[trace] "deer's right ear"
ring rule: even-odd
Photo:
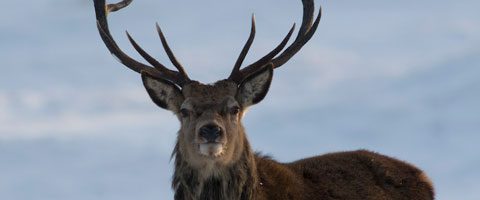
[[[182,101],[183,103],[184,98],[181,91],[177,86],[170,82],[166,80],[157,78],[150,75],[146,72],[144,70],[141,74],[143,83],[150,97],[153,101],[156,104],[160,107],[174,112],[178,112],[180,108]]]

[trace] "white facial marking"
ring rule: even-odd
[[[224,151],[223,145],[219,143],[206,143],[202,144],[199,144],[199,150],[201,155],[211,157],[218,157],[222,155]]]

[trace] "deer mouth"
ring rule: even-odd
[[[221,157],[224,153],[226,148],[224,144],[223,143],[215,142],[211,142],[207,143],[202,143],[198,145],[198,150],[200,155],[205,156],[203,157],[216,158]]]

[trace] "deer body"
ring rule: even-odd
[[[352,199],[374,200],[387,199],[433,199],[433,189],[429,180],[422,171],[407,163],[375,153],[363,150],[359,151],[336,153],[300,160],[292,163],[279,163],[270,158],[255,154],[246,137],[246,133],[239,119],[234,127],[224,127],[224,122],[215,122],[228,132],[237,132],[229,137],[235,143],[229,143],[220,157],[204,155],[197,157],[198,151],[188,143],[184,143],[191,132],[188,127],[180,130],[176,147],[174,151],[175,159],[175,171],[172,185],[175,192],[175,199],[195,199],[264,200],[307,200]],[[186,107],[197,108],[197,112],[208,113],[216,112],[222,116],[223,105],[212,111],[211,105],[221,105],[224,101],[228,102],[228,98],[224,99],[228,94],[215,95],[214,90],[229,91],[223,81],[212,86],[208,85],[195,84],[184,89],[184,96],[194,95],[199,100]],[[240,118],[244,114],[240,112],[235,117]],[[231,95],[237,93],[232,91]],[[207,108],[203,110],[198,108]]]
[[[219,199],[244,200],[248,199],[265,200],[328,200],[339,199],[352,200],[356,199],[363,200],[373,200],[396,199],[400,200],[425,199],[433,199],[433,189],[429,180],[422,171],[406,163],[375,153],[363,150],[349,152],[333,153],[285,164],[279,163],[270,158],[257,155],[253,155],[249,158],[247,157],[222,170],[227,172],[201,179],[201,170],[185,169],[176,165],[174,179],[175,199]],[[182,160],[177,157],[176,161]]]
[[[253,18],[250,36],[240,54],[229,77],[212,84],[204,84],[190,79],[182,66],[175,57],[158,25],[157,30],[163,46],[169,58],[177,70],[170,70],[143,50],[127,32],[128,38],[136,50],[150,65],[146,65],[131,58],[119,48],[108,29],[107,14],[121,9],[129,5],[133,0],[125,0],[115,4],[106,4],[105,0],[94,0],[98,28],[101,37],[108,49],[122,64],[141,74],[143,83],[150,97],[155,104],[174,113],[180,121],[181,127],[178,132],[176,145],[172,155],[175,160],[175,171],[173,177],[172,186],[175,192],[175,200],[318,200],[351,199],[374,200],[399,199],[430,200],[434,198],[432,184],[423,172],[410,164],[379,154],[363,150],[328,154],[284,164],[254,153],[248,141],[242,122],[246,109],[260,102],[267,95],[273,76],[274,69],[283,65],[311,39],[320,21],[320,13],[314,21],[314,9],[313,0],[302,0],[304,13],[302,23],[296,39],[282,52],[293,32],[295,25],[280,44],[264,57],[246,67],[241,67],[255,35],[255,22]]]

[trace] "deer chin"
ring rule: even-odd
[[[204,157],[211,158],[218,158],[222,156],[224,154],[226,147],[224,144],[220,143],[202,143],[198,145],[198,150],[200,155]]]

